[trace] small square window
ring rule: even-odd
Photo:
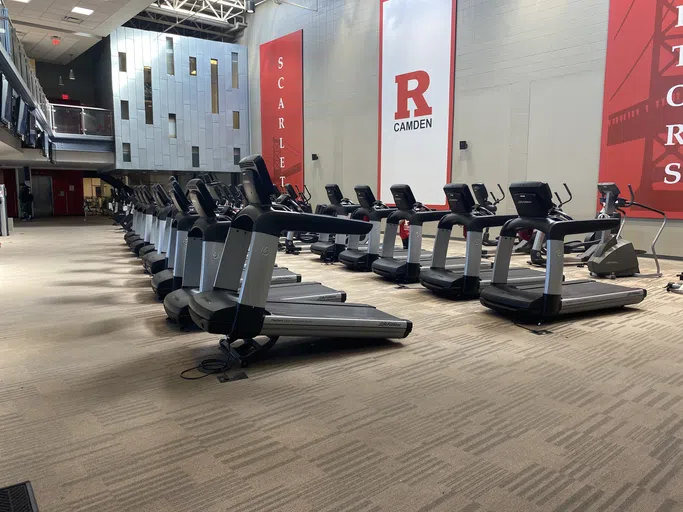
[[[122,156],[123,162],[131,162],[131,147],[130,143],[123,143],[122,146]]]
[[[200,166],[199,153],[199,147],[193,145],[192,150],[192,167],[198,167]]]
[[[234,147],[233,151],[234,155],[234,164],[238,166],[241,159],[241,151],[239,147]]]
[[[170,113],[169,112],[168,118],[168,122],[169,138],[177,138],[176,118],[176,114]]]
[[[129,102],[126,100],[121,100],[121,119],[124,120],[129,120]]]
[[[233,111],[233,129],[240,129],[240,112],[238,111]]]
[[[197,76],[197,62],[196,57],[189,57],[189,72],[191,76]]]
[[[120,52],[118,53],[119,59],[119,71],[124,73],[127,72],[127,62],[126,53],[124,52]]]

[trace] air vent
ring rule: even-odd
[[[81,24],[83,20],[75,17],[68,16],[64,16],[63,21],[70,23],[77,24]]]

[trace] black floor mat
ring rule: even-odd
[[[14,485],[0,489],[0,512],[38,512],[38,509],[30,482],[23,483]]]

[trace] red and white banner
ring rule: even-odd
[[[456,0],[380,0],[380,74],[379,153],[378,188],[380,200],[393,203],[390,186],[399,182],[410,185],[418,201],[433,206],[446,205],[443,186],[451,180],[454,87],[455,33]]]
[[[622,0],[610,0],[610,6],[604,95],[602,137],[599,181],[617,183],[624,197],[629,200],[628,184],[632,184],[638,202],[666,211],[670,218],[683,219],[683,0],[653,0],[630,2]],[[632,217],[649,217],[658,215],[635,208],[628,215]]]
[[[295,32],[260,45],[260,79],[262,154],[274,182],[278,185],[289,183],[303,189],[304,179],[303,148],[303,30]]]

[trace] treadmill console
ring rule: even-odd
[[[541,182],[517,182],[511,184],[509,188],[511,194],[519,217],[546,218],[550,210],[555,207],[552,198],[552,193],[547,183]]]
[[[270,196],[277,193],[269,174],[264,159],[259,155],[242,158],[239,164],[242,171],[242,191],[244,196],[249,204],[260,205],[272,205]]]
[[[409,185],[401,184],[390,186],[391,192],[398,210],[405,211],[411,211],[416,203],[416,200]]]
[[[443,189],[447,197],[447,200],[450,208],[453,213],[466,215],[471,213],[476,205],[474,198],[469,187],[465,184],[446,184]]]
[[[187,186],[192,204],[194,205],[197,212],[201,217],[215,217],[215,202],[206,185],[201,179],[194,179],[189,182]]]
[[[484,206],[490,203],[488,199],[489,195],[485,184],[481,183],[472,183],[472,191],[476,200],[479,205]]]
[[[343,199],[343,195],[338,185],[336,184],[329,184],[325,186],[327,194],[329,200],[331,205],[340,205]]]
[[[293,199],[295,200],[298,198],[298,194],[296,193],[294,187],[290,184],[288,182],[285,186],[286,193]]]
[[[620,191],[617,185],[613,182],[607,182],[603,183],[598,183],[598,190],[601,194],[606,195],[610,193],[615,197],[619,195]]]
[[[370,186],[366,185],[357,185],[354,189],[356,193],[358,201],[362,208],[371,210],[376,202],[375,196],[372,191]]]
[[[178,182],[174,181],[171,185],[172,199],[175,206],[178,211],[187,212],[191,203],[187,198],[184,193]]]

